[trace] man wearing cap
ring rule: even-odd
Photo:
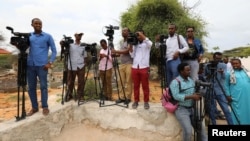
[[[74,87],[76,75],[78,79],[77,92],[77,98],[81,99],[79,100],[84,100],[84,96],[83,94],[85,83],[84,85],[85,68],[87,56],[87,53],[84,46],[81,46],[81,39],[83,35],[83,33],[81,32],[77,32],[74,34],[75,38],[75,42],[71,44],[70,43],[68,62],[68,67],[67,82],[68,90],[65,99],[66,103],[67,102],[73,98],[72,92]]]

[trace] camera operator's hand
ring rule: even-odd
[[[133,52],[133,45],[129,44],[128,46],[129,48],[128,47],[129,52]]]
[[[194,93],[194,94],[186,96],[185,95],[185,100],[190,99],[196,100],[196,101],[201,99],[201,97],[202,97],[200,93]]]
[[[174,61],[175,60],[178,59],[178,58],[180,54],[180,52],[178,51],[176,51],[173,56]]]
[[[114,54],[118,53],[115,49],[111,49],[111,53]]]
[[[192,99],[197,101],[198,100],[202,99],[200,98],[202,97],[200,93],[195,93],[192,95]]]
[[[100,60],[105,57],[108,59],[110,59],[108,55],[104,54],[100,54]]]
[[[52,63],[47,63],[44,67],[44,68],[42,69],[47,70],[52,67]]]
[[[221,67],[218,71],[218,72],[222,74],[224,71]]]
[[[230,103],[233,101],[231,96],[228,96],[226,97],[229,104]]]

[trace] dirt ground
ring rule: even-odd
[[[15,118],[18,114],[17,109],[18,109],[17,105],[17,100],[18,92],[14,92],[12,93],[0,93],[0,122],[1,122]],[[160,81],[150,81],[150,102],[156,103],[154,102],[160,102],[160,99],[162,91],[160,87]],[[56,99],[50,99],[48,103],[49,103],[49,106],[56,103],[57,102],[61,102],[62,89],[49,89],[49,97],[51,97],[56,95]],[[31,108],[31,106],[29,97],[27,92],[24,92],[25,96],[25,106],[26,114]],[[20,111],[19,112],[19,116],[21,116],[22,102],[21,100],[19,103],[19,107]],[[40,92],[38,89],[37,93],[38,95],[38,101],[40,101]],[[141,90],[141,99],[143,99],[143,95]],[[20,92],[20,98],[22,98],[22,92]],[[117,97],[117,94],[113,93],[114,97]]]

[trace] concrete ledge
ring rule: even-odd
[[[124,136],[128,136],[132,138],[137,139],[140,141],[180,141],[180,136],[181,130],[179,124],[173,114],[167,113],[160,103],[150,103],[150,109],[146,111],[143,107],[143,103],[139,103],[139,106],[136,110],[131,108],[131,103],[128,108],[115,105],[111,106],[99,107],[99,102],[89,102],[78,106],[76,102],[72,101],[62,105],[58,103],[50,107],[50,114],[47,116],[43,116],[41,112],[35,114],[31,117],[27,117],[26,119],[16,122],[15,119],[1,123],[0,124],[0,141],[48,141],[57,136],[60,136],[60,133],[67,128],[71,128],[83,125],[92,125],[103,130]],[[105,104],[113,104],[110,102],[106,102],[105,100]]]

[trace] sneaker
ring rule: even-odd
[[[149,109],[150,107],[148,102],[145,102],[144,105],[144,109]]]
[[[132,105],[132,108],[135,109],[138,107],[138,102],[134,102]]]

